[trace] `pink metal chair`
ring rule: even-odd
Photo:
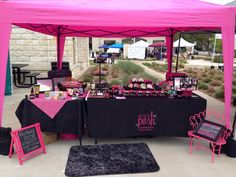
[[[212,154],[212,164],[214,161],[214,156],[215,152],[218,152],[218,158],[220,155],[222,145],[226,144],[226,141],[229,136],[230,136],[231,132],[231,130],[227,128],[224,128],[223,132],[216,142],[205,138],[200,135],[197,135],[194,133],[198,126],[203,120],[207,120],[223,125],[225,124],[225,116],[222,114],[218,112],[214,111],[204,111],[189,117],[190,123],[191,127],[192,125],[192,130],[188,131],[188,134],[190,138],[189,143],[189,153],[192,154],[193,144],[195,142],[196,142],[197,150],[202,149],[206,149],[211,150]],[[202,141],[203,143],[204,141],[209,142],[211,147],[212,148],[207,148],[202,145]]]

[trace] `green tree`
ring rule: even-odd
[[[192,43],[196,42],[196,44],[195,48],[198,50],[204,51],[208,51],[210,55],[211,50],[212,51],[214,43],[214,36],[216,35],[212,34],[182,34],[182,38],[183,38],[188,41]],[[176,35],[174,37],[175,40],[178,40],[179,36],[179,33],[176,33]]]
[[[222,53],[222,40],[221,39],[217,39],[216,41],[215,52],[218,53]]]

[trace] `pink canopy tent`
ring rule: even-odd
[[[156,42],[148,46],[151,47],[155,47],[166,46],[166,43],[164,42]]]
[[[35,0],[9,0],[7,1],[0,1],[0,38],[1,42],[0,47],[0,67],[1,71],[0,80],[0,126],[2,121],[2,117],[4,97],[5,79],[7,59],[11,29],[11,25],[15,25],[24,28],[57,37],[57,49],[58,55],[57,57],[59,68],[61,68],[65,39],[68,36],[93,37],[142,37],[165,36],[168,52],[168,72],[171,72],[173,37],[176,32],[191,31],[221,31],[223,35],[223,49],[224,61],[225,103],[226,127],[230,127],[230,113],[232,89],[234,46],[235,16],[236,12],[235,7],[228,7],[211,4],[195,0],[148,0],[150,1],[142,0],[118,0],[81,0],[77,1],[69,0]]]

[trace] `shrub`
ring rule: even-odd
[[[181,63],[177,66],[180,68],[184,68],[185,67],[183,63]]]
[[[129,83],[130,78],[129,77],[128,75],[125,75],[122,80],[122,84],[124,85],[128,85]]]
[[[193,73],[193,69],[192,68],[188,68],[190,69],[187,69],[188,74],[189,73]]]
[[[156,82],[160,81],[160,79],[152,76],[146,73],[144,73],[144,75],[143,73],[141,77],[145,79],[150,80],[154,83],[158,83]]]
[[[117,72],[113,72],[112,75],[113,78],[118,78],[119,77],[119,73]]]
[[[216,91],[215,96],[217,98],[224,98],[224,89],[220,89]]]
[[[198,88],[203,90],[207,90],[208,88],[208,84],[200,82],[198,85]]]
[[[233,85],[236,85],[236,79],[233,80]]]
[[[101,76],[101,80],[107,81],[105,80],[107,80],[107,76]]]
[[[209,87],[207,91],[209,95],[213,95],[211,94],[215,93],[215,89],[213,87]]]
[[[236,87],[233,87],[232,90],[235,95],[236,93]]]
[[[213,68],[212,70],[208,70],[207,74],[210,75],[214,76],[216,73],[216,72]]]
[[[103,65],[102,67],[102,71],[103,70],[107,71],[109,66],[107,65]]]
[[[91,75],[85,75],[83,80],[85,81],[83,82],[91,82],[93,78],[93,76]]]
[[[147,66],[147,67],[151,66],[151,63],[143,63],[143,65]]]
[[[181,63],[184,64],[188,63],[186,59],[180,58],[179,61],[180,65]]]
[[[217,80],[213,80],[210,84],[212,86],[221,86],[223,84],[221,82]]]
[[[206,83],[210,83],[211,81],[211,79],[207,77],[206,77],[202,79],[202,82]]]
[[[94,60],[89,60],[89,65],[95,65]]]
[[[223,57],[221,56],[215,56],[213,62],[216,63],[223,63]]]
[[[122,81],[120,80],[112,80],[110,84],[111,85],[121,85],[122,83]]]
[[[153,62],[151,63],[144,63],[142,64],[156,71],[165,72],[166,72],[168,67],[167,64],[160,64]]]
[[[207,75],[204,71],[201,75],[203,78],[206,77],[207,77]]]
[[[219,81],[223,81],[223,75],[215,75],[215,79]],[[236,85],[236,82],[235,83]]]
[[[140,66],[137,65],[132,62],[128,61],[129,62],[119,62],[118,64],[119,68],[121,68],[124,72],[125,73],[129,75],[134,74],[138,74],[144,72],[144,69]]]
[[[118,64],[113,64],[112,66],[112,70],[119,70],[119,68]]]

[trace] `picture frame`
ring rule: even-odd
[[[54,87],[52,78],[36,78],[36,84],[39,85],[40,85],[40,87],[39,92],[42,93],[52,91],[54,91]]]
[[[217,142],[222,134],[226,127],[223,125],[213,122],[209,121],[204,119],[205,120],[202,120],[194,131],[193,133],[198,136],[202,137],[213,142]]]

